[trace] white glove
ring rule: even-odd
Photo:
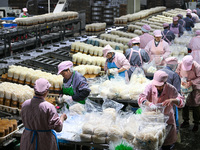
[[[58,103],[59,104],[63,103],[63,98],[61,97],[59,97],[57,101]]]
[[[151,110],[156,110],[157,108],[157,106],[152,103],[150,103],[149,106]]]
[[[67,103],[68,104],[72,103],[73,101],[72,96],[67,95],[63,95],[62,99],[63,97],[63,102]]]
[[[113,74],[114,75],[118,74],[118,69],[116,68],[111,68],[113,69],[109,69],[109,74]]]

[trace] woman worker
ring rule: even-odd
[[[63,82],[62,90],[61,90],[60,94],[64,94],[68,96],[64,99],[68,100],[73,101],[71,100],[78,102],[82,104],[85,104],[85,101],[88,96],[89,95],[91,90],[89,88],[86,78],[79,73],[80,72],[74,71],[73,70],[73,63],[70,61],[62,61],[58,66],[58,74],[60,74],[64,77]]]
[[[200,30],[196,30],[196,36],[191,39],[189,44],[188,48],[192,50],[191,54],[193,58],[196,62],[200,64],[200,41],[199,43],[200,39]]]
[[[23,8],[22,10],[24,11],[19,15],[19,18],[24,18],[29,17],[29,13],[28,15],[27,10],[28,12],[27,8]]]
[[[173,32],[176,36],[181,37],[183,34],[183,26],[182,25],[178,23],[178,17],[173,17],[173,24],[172,22],[169,26],[169,30]]]
[[[169,24],[168,23],[164,23],[163,25],[164,31],[160,32],[162,33],[162,39],[166,41],[169,45],[172,45],[172,42],[175,38],[175,34],[171,31],[169,29]]]
[[[127,82],[128,80],[129,82],[128,77],[127,70],[129,70],[130,66],[130,64],[124,55],[124,54],[116,52],[112,48],[110,45],[106,45],[103,50],[104,57],[108,58],[106,60],[106,62],[104,68],[105,71],[108,72],[108,78],[110,79],[115,77],[113,76],[117,74],[121,77],[125,78]]]
[[[146,24],[144,25],[143,25],[141,29],[143,34],[139,36],[140,38],[140,48],[143,49],[144,49],[149,42],[150,41],[154,39],[154,37],[148,33],[151,29],[152,28],[148,25]]]
[[[171,52],[169,48],[169,44],[162,39],[161,40],[162,36],[162,35],[160,30],[156,30],[152,33],[154,33],[154,39],[149,42],[145,48],[145,49],[148,53],[152,62],[153,58],[155,61],[156,65],[164,65],[164,60],[169,56]]]
[[[46,79],[40,78],[35,82],[34,90],[35,92],[35,96],[31,99],[25,101],[22,106],[21,113],[22,121],[25,127],[25,129],[21,137],[20,148],[22,150],[34,150],[32,149],[39,150],[46,149],[50,150],[54,150],[58,149],[58,143],[55,131],[60,132],[62,129],[63,125],[63,121],[67,119],[67,118],[66,114],[63,114],[59,117],[55,108],[53,105],[46,101],[45,102],[45,97],[47,96],[49,88],[51,85]]]
[[[132,48],[126,50],[125,55],[129,62],[131,66],[131,67],[128,71],[127,70],[128,74],[130,80],[132,74],[134,71],[136,67],[141,67],[143,63],[144,62],[148,62],[150,59],[148,53],[143,49],[138,48],[140,47],[140,42],[141,42],[139,37],[136,37],[131,40],[132,46]]]
[[[177,139],[176,127],[174,115],[173,106],[174,104],[179,107],[183,107],[184,105],[184,97],[179,94],[175,87],[168,83],[167,82],[168,75],[164,71],[160,71],[160,70],[154,73],[153,81],[148,85],[146,87],[144,91],[144,92],[139,95],[138,104],[141,105],[145,105],[149,107],[153,110],[154,110],[157,108],[156,104],[158,103],[162,103],[163,106],[167,106],[166,107],[164,111],[164,114],[169,116],[169,121],[168,119],[167,124],[172,126],[170,131],[165,140],[162,149],[165,150],[170,150],[170,149],[176,141]]]
[[[186,16],[186,18],[184,18],[185,23],[184,27],[187,31],[191,31],[194,26],[194,21],[192,19],[191,13],[187,13]]]
[[[200,65],[195,61],[193,61],[193,57],[191,55],[187,55],[182,59],[182,63],[179,64],[176,71],[179,75],[182,78],[186,78],[187,80],[187,82],[182,82],[181,84],[187,88],[188,87],[192,86],[193,90],[188,96],[187,98],[185,107],[183,109],[182,114],[184,122],[182,123],[180,127],[182,128],[186,128],[189,127],[189,107],[192,107],[193,109],[193,119],[194,125],[192,131],[194,132],[198,131],[198,127],[200,116]]]

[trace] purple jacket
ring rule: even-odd
[[[144,49],[149,42],[155,38],[151,35],[147,33],[142,34],[144,35],[139,36],[140,38],[140,48],[143,49]]]
[[[41,98],[33,98],[28,100],[27,100],[23,103],[22,107],[21,112],[22,121],[25,127],[32,130],[48,130],[53,129],[58,132],[61,132],[63,125],[60,119],[54,106],[48,102]],[[52,133],[53,132],[38,132],[37,139],[38,142],[37,147],[38,150],[55,150],[57,149],[57,145],[55,137]],[[33,131],[24,130],[22,136],[21,135],[20,149],[23,150],[33,150],[35,149],[36,141],[36,137],[34,140],[32,144],[31,145],[31,140],[33,135]]]

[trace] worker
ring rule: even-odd
[[[178,24],[182,25],[183,28],[185,24],[185,21],[183,19],[183,15],[181,14],[179,14],[177,15],[178,19]]]
[[[58,143],[55,131],[60,133],[63,127],[63,121],[67,119],[67,117],[65,113],[64,113],[59,117],[55,108],[54,105],[50,104],[49,102],[45,101],[45,97],[46,97],[49,91],[49,87],[52,85],[44,78],[40,78],[35,81],[34,89],[35,93],[35,96],[31,99],[27,100],[22,104],[21,115],[22,121],[25,127],[25,129],[21,137],[20,148],[20,150],[28,150],[33,149],[37,150],[48,149],[59,149],[58,147]]]
[[[83,76],[78,72],[73,70],[73,63],[70,61],[62,61],[58,66],[58,73],[56,74],[61,74],[63,77],[63,82],[62,89],[60,93],[60,95],[66,95],[68,96],[64,98],[70,102],[75,101],[81,103],[81,104],[85,104],[85,101],[88,96],[89,95],[91,90],[89,88],[86,78]]]
[[[156,65],[162,65],[160,66],[164,65],[164,59],[168,57],[169,56],[171,52],[169,48],[169,44],[162,39],[161,40],[162,36],[162,35],[160,30],[156,30],[152,33],[154,33],[154,40],[151,40],[147,45],[145,48],[145,49],[148,53],[150,57],[150,61],[155,60]]]
[[[200,58],[199,60],[200,56],[200,41],[199,43],[200,39],[200,30],[196,30],[196,36],[191,39],[189,44],[188,47],[188,48],[192,50],[191,54],[193,58],[196,62],[200,64]]]
[[[140,37],[140,48],[143,49],[145,48],[148,43],[149,42],[154,39],[154,37],[148,33],[151,29],[151,27],[150,26],[145,24],[146,25],[143,25],[141,29],[142,31],[142,35],[138,36]]]
[[[188,13],[189,14],[191,15],[191,20],[192,18],[193,23],[195,23],[195,19],[196,18],[192,17],[191,13],[192,15],[192,10],[191,9],[187,9],[186,12],[186,17]]]
[[[177,67],[178,63],[178,61],[176,57],[169,57],[165,59],[166,67],[165,67],[162,69],[160,69],[168,74],[167,84],[168,83],[172,85],[176,88],[179,93],[181,93],[181,80],[179,76],[175,71]]]
[[[110,45],[106,45],[103,49],[103,53],[104,57],[108,58],[106,60],[106,62],[104,68],[105,72],[109,73],[108,74],[108,78],[110,79],[115,77],[114,76],[118,74],[120,76],[126,79],[127,83],[129,81],[127,71],[128,70],[130,69],[130,64],[124,55],[124,54],[116,52],[112,48]]]
[[[183,29],[182,25],[178,24],[178,17],[173,17],[173,24],[172,22],[169,26],[170,31],[172,31],[176,36],[181,37],[183,34]]]
[[[144,49],[140,49],[139,46],[140,46],[140,42],[141,42],[139,37],[136,37],[131,40],[132,42],[132,48],[126,50],[125,55],[129,62],[131,66],[129,70],[128,71],[127,70],[128,74],[130,80],[132,74],[134,71],[136,67],[141,67],[143,63],[144,62],[148,62],[150,59],[148,54]]]
[[[200,20],[199,21],[199,16],[197,14],[197,10],[193,9],[192,14],[191,12],[192,18],[196,19],[195,20],[195,23],[198,23]]]
[[[19,18],[24,18],[29,17],[29,13],[28,15],[27,10],[28,12],[27,8],[23,8],[22,10],[24,11],[19,15]]]
[[[193,111],[193,119],[194,125],[192,131],[194,132],[198,131],[198,127],[200,114],[200,85],[200,65],[195,61],[193,61],[193,57],[191,55],[187,55],[182,59],[182,63],[179,64],[176,70],[176,71],[181,78],[184,78],[188,81],[184,82],[181,82],[181,83],[184,87],[188,88],[192,86],[193,91],[189,93],[189,94],[186,100],[186,104],[184,108],[183,107],[182,116],[184,121],[181,125],[180,127],[182,128],[186,128],[189,127],[189,108],[191,107]]]
[[[164,23],[163,25],[164,31],[162,31],[162,39],[166,41],[169,45],[171,45],[173,40],[175,39],[175,34],[171,31],[169,29],[169,24],[168,23]]]
[[[169,116],[169,118],[167,122],[168,125],[171,125],[171,129],[169,133],[166,138],[162,147],[162,150],[170,150],[170,149],[176,141],[177,139],[176,127],[175,122],[173,107],[173,105],[175,105],[180,108],[184,106],[184,97],[179,94],[175,87],[168,83],[167,84],[168,74],[163,71],[162,71],[159,70],[154,73],[153,81],[145,87],[145,90],[139,96],[138,103],[140,106],[145,105],[145,106],[150,108],[150,110],[156,110],[157,108],[156,104],[161,104],[166,107],[164,111],[164,114],[168,116]]]
[[[185,24],[185,26],[184,26],[187,31],[191,31],[194,26],[194,24],[192,18],[191,13],[187,13],[186,16],[186,18],[184,18]]]
[[[176,57],[169,57],[165,59],[166,67],[160,70],[166,72],[168,75],[167,83],[171,84],[172,85],[177,89],[178,93],[182,94],[181,93],[181,80],[179,76],[175,71],[177,67],[178,63],[178,61]],[[179,127],[178,116],[178,110],[176,106],[174,105],[173,107],[175,115],[176,122],[176,126]]]

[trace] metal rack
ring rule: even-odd
[[[75,19],[73,20],[62,20],[54,22],[30,26],[18,26],[17,28],[11,29],[4,29],[0,31],[0,38],[4,41],[4,45],[0,47],[0,55],[8,56],[12,55],[13,51],[21,49],[25,49],[26,47],[31,46],[38,47],[42,45],[43,43],[48,41],[52,43],[52,41],[56,39],[63,40],[67,36],[72,35],[77,32],[81,33],[81,20],[79,19]],[[77,29],[73,28],[79,23],[80,27],[76,28]],[[69,26],[72,28],[69,30],[67,30],[67,26]],[[33,37],[28,37],[28,36],[32,36]]]
[[[57,66],[60,62],[68,60],[72,60],[72,58],[69,53],[70,51],[70,47],[64,47],[66,48],[61,48],[53,52],[51,52],[44,54],[32,59],[26,60],[16,64],[17,65],[25,66],[33,68],[39,68],[45,70],[47,70],[49,72],[56,73],[57,71]],[[42,52],[43,52],[43,50],[37,50],[35,51]]]

